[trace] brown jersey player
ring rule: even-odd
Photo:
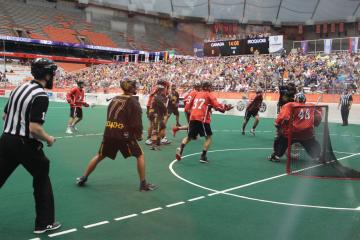
[[[252,102],[247,106],[244,118],[244,120],[242,128],[242,134],[245,135],[245,129],[248,122],[251,117],[254,117],[255,119],[253,126],[250,131],[251,135],[255,135],[255,128],[257,127],[260,118],[258,113],[262,104],[263,100],[263,98],[262,89],[257,89],[255,98],[254,98]]]
[[[150,191],[156,189],[156,186],[146,182],[145,177],[145,165],[144,154],[138,143],[142,138],[143,125],[142,124],[142,111],[139,102],[134,96],[137,92],[136,81],[130,80],[123,80],[120,85],[124,92],[124,94],[119,96],[114,97],[108,107],[107,118],[103,139],[98,152],[89,163],[87,169],[82,177],[77,178],[77,183],[79,186],[83,186],[87,180],[89,175],[93,172],[99,162],[103,160],[106,157],[113,159],[115,159],[118,151],[122,152],[123,157],[127,158],[132,156],[137,158],[137,168],[140,180],[140,191]]]

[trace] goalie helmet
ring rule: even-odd
[[[301,93],[297,93],[295,96],[295,102],[304,103],[306,102],[306,97],[304,93],[300,92]]]
[[[131,93],[135,95],[137,92],[137,87],[138,89],[137,82],[134,80],[127,79],[122,81],[121,80],[120,85],[121,89],[126,93]]]

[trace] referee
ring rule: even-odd
[[[353,99],[351,94],[350,94],[348,89],[345,89],[343,94],[341,95],[340,100],[338,106],[339,109],[341,105],[341,115],[343,123],[342,126],[346,126],[348,125],[348,121],[349,111],[350,111]]]
[[[54,201],[51,183],[49,176],[49,159],[44,155],[42,141],[46,142],[48,146],[52,146],[55,141],[54,137],[48,135],[45,131],[42,126],[45,120],[45,115],[48,108],[49,100],[44,88],[52,89],[53,84],[53,80],[57,67],[53,61],[43,58],[38,58],[33,61],[31,65],[31,72],[34,77],[32,81],[24,84],[13,90],[5,107],[3,119],[5,121],[3,134],[0,139],[0,188],[3,186],[7,179],[20,164],[33,176],[33,183],[36,213],[35,226],[34,233],[43,233],[50,230],[58,229],[61,225],[54,221],[55,216],[54,211]]]

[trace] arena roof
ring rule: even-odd
[[[236,21],[242,23],[257,23],[290,24],[303,23],[309,25],[320,22],[342,21],[353,22],[357,20],[360,16],[360,0],[89,0],[90,3],[102,4],[135,12],[139,12],[153,14],[165,14],[174,18],[199,18],[207,22],[222,21]]]

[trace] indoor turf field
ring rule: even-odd
[[[266,160],[271,151],[274,134],[273,119],[261,119],[255,138],[248,133],[243,137],[240,132],[242,121],[241,117],[215,115],[213,120],[214,140],[208,156],[210,164],[202,164],[198,162],[202,141],[191,142],[186,148],[184,155],[189,155],[179,162],[174,162],[174,152],[185,133],[179,133],[175,139],[168,132],[168,138],[174,142],[170,145],[163,146],[161,151],[150,151],[143,141],[141,145],[146,155],[147,180],[160,186],[156,191],[142,193],[138,191],[138,179],[135,159],[124,160],[119,153],[116,161],[104,160],[90,177],[86,186],[80,189],[75,183],[75,178],[82,175],[90,159],[98,150],[105,120],[106,107],[98,107],[84,110],[84,121],[78,125],[80,132],[72,136],[64,134],[69,114],[68,105],[60,103],[50,103],[45,129],[52,135],[58,137],[54,147],[44,149],[51,162],[51,178],[54,190],[56,209],[56,218],[64,225],[58,231],[40,235],[32,234],[34,219],[34,202],[32,192],[32,178],[21,166],[16,170],[0,191],[0,240],[17,239],[87,239],[111,240],[124,239],[208,239],[298,240],[307,239],[327,240],[360,239],[360,182],[352,180],[313,179],[285,175],[285,157],[279,164]],[[360,126],[354,124],[344,128],[337,124],[330,124],[330,130],[333,147],[338,158],[348,162],[351,166],[360,166]],[[6,100],[1,99],[0,105],[2,110]],[[253,123],[250,119],[248,131]],[[144,125],[148,125],[144,115]],[[170,123],[174,123],[173,116]]]

